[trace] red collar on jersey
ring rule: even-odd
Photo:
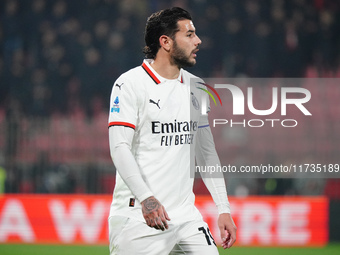
[[[153,80],[156,84],[160,84],[161,82],[157,77],[147,65],[147,64],[143,62],[142,67],[146,72]],[[183,78],[181,75],[181,78],[180,82],[183,83]]]

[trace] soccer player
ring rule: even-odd
[[[197,34],[190,14],[181,8],[176,7],[156,12],[148,18],[145,30],[145,50],[146,58],[141,66],[132,69],[121,75],[113,85],[110,103],[109,128],[109,139],[111,156],[117,170],[116,181],[110,212],[109,223],[110,254],[131,255],[192,254],[213,255],[219,253],[208,227],[194,203],[193,183],[194,179],[190,177],[190,171],[193,171],[195,158],[198,164],[206,166],[220,164],[215,148],[207,116],[201,113],[200,106],[206,98],[205,92],[200,89],[203,85],[199,82],[191,83],[192,78],[198,78],[183,69],[196,64],[196,55],[201,41]],[[223,248],[230,248],[236,240],[236,227],[232,219],[224,179],[202,177],[217,207],[219,213],[218,222]]]

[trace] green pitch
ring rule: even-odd
[[[64,255],[109,255],[108,248],[107,246],[93,246],[63,245],[46,245],[12,244],[0,244],[0,254],[4,255]],[[234,247],[228,250],[219,249],[220,255],[266,255],[288,255],[318,255],[322,254],[333,255],[340,255],[340,243],[335,244],[331,244],[326,247],[322,248],[275,248],[253,247]]]

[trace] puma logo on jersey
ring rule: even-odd
[[[121,86],[125,83],[120,83],[122,84],[116,84],[115,86],[119,88],[119,90],[121,90]]]
[[[160,98],[157,102],[157,104],[154,100],[150,99],[149,98],[149,103],[155,104],[160,110],[160,105],[159,107]]]

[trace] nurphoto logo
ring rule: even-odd
[[[298,111],[305,116],[310,116],[313,114],[307,109],[306,105],[311,99],[311,92],[307,89],[302,87],[284,86],[280,83],[282,85],[276,87],[270,86],[264,88],[266,92],[262,97],[264,97],[271,102],[270,108],[268,105],[265,109],[259,109],[254,106],[260,99],[255,97],[254,90],[259,89],[259,83],[255,89],[251,85],[251,79],[250,78],[245,87],[243,80],[242,85],[243,90],[238,86],[225,82],[225,83],[220,80],[216,80],[213,86],[206,83],[197,82],[207,87],[207,89],[199,88],[207,93],[213,101],[215,105],[217,105],[215,97],[208,89],[210,90],[217,96],[222,108],[232,108],[232,116],[246,116],[246,111],[256,116],[261,116],[260,118],[248,119],[244,119],[241,121],[236,121],[232,119],[220,118],[213,120],[213,127],[220,125],[230,125],[230,127],[238,126],[249,127],[261,127],[265,125],[270,125],[274,127],[279,124],[284,127],[294,127],[298,125],[298,120],[291,118],[286,118],[282,119],[276,118],[269,118],[269,115],[279,112],[280,116],[285,117],[287,116],[287,106],[292,107],[295,112]],[[224,93],[231,95],[232,99],[222,104],[221,94]],[[207,114],[208,110],[208,104],[202,104],[202,114]]]

